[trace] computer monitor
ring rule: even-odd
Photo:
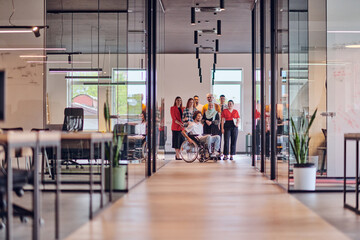
[[[5,119],[5,71],[1,70],[0,71],[0,122],[4,121]]]

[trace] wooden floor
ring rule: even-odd
[[[345,235],[326,222],[292,196],[286,193],[280,188],[252,168],[247,157],[239,157],[234,161],[221,161],[217,163],[201,163],[197,162],[190,164],[180,161],[172,161],[164,167],[155,175],[139,185],[129,193],[110,207],[106,209],[92,221],[88,223],[67,238],[71,240],[106,239],[124,239],[129,240],[136,239],[171,240],[218,239],[222,240],[239,239],[348,239]]]

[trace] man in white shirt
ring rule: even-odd
[[[220,95],[220,103],[221,111],[222,113],[224,109],[228,109],[228,104],[226,102],[225,95],[221,94],[223,95]]]
[[[203,107],[203,105],[199,103],[199,98],[196,94],[193,98],[194,100],[194,106],[197,110],[201,112]]]
[[[220,136],[218,135],[213,135],[215,136],[209,135],[203,135],[203,124],[201,123],[202,117],[202,115],[200,111],[198,111],[194,113],[194,118],[193,116],[194,122],[189,123],[188,127],[183,130],[192,135],[196,135],[200,142],[204,142],[208,145],[209,153],[211,153],[211,157],[215,157],[219,155],[220,147]],[[211,147],[214,142],[214,151],[212,151],[212,147]],[[192,139],[190,137],[188,138],[189,142],[192,142]]]

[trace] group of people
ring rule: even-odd
[[[172,119],[172,146],[176,152],[175,160],[182,160],[180,153],[180,148],[184,139],[183,135],[185,132],[192,135],[196,135],[199,140],[206,143],[210,152],[212,157],[218,157],[222,155],[221,150],[221,139],[224,138],[223,160],[233,160],[233,157],[236,153],[236,144],[238,132],[238,126],[240,122],[240,116],[237,110],[234,109],[234,102],[230,99],[226,104],[224,95],[220,95],[220,104],[215,103],[213,95],[210,92],[207,96],[207,102],[204,106],[199,103],[199,98],[196,94],[193,98],[189,98],[185,107],[183,107],[181,97],[176,97],[173,105],[170,110]]]

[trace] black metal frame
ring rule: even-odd
[[[256,121],[255,117],[256,107],[256,59],[256,8],[254,4],[254,8],[252,10],[252,149],[251,147],[252,155],[252,166],[255,166],[256,144]]]
[[[344,140],[344,178],[343,176],[344,182],[344,188],[343,193],[344,191],[343,203],[344,207],[353,211],[357,214],[360,214],[359,205],[359,147],[360,135],[356,136],[350,136],[346,134],[345,133]],[[347,163],[346,158],[347,157],[346,150],[346,144],[348,140],[356,141],[356,161],[355,166],[356,164],[355,173],[356,176],[355,181],[355,207],[347,203],[346,202],[346,193],[348,192],[346,186],[346,167]]]
[[[260,2],[260,69],[261,81],[260,92],[261,101],[260,99],[261,107],[261,120],[260,118],[261,124],[261,161],[260,172],[264,173],[265,171],[265,156],[266,146],[265,125],[265,84],[266,82],[265,77],[266,79],[265,70],[265,42],[266,38],[265,31],[266,26],[265,11],[265,0],[259,0]]]
[[[277,70],[277,64],[276,60],[277,54],[276,55],[277,43],[277,27],[276,23],[277,17],[277,0],[271,0],[270,5],[271,3],[271,44],[270,42],[271,48],[271,144],[270,142],[271,148],[271,167],[270,171],[271,171],[270,177],[271,181],[276,179],[276,161],[277,139],[277,113],[276,109],[277,89],[277,77],[278,79]]]
[[[153,161],[152,168],[152,172],[154,173],[157,171],[156,164],[157,135],[156,112],[157,88],[156,90],[157,84],[157,80],[156,76],[157,70],[157,63],[156,59],[157,53],[157,34],[156,36],[157,30],[157,0],[152,0],[152,34],[152,72],[152,123],[152,157]]]

